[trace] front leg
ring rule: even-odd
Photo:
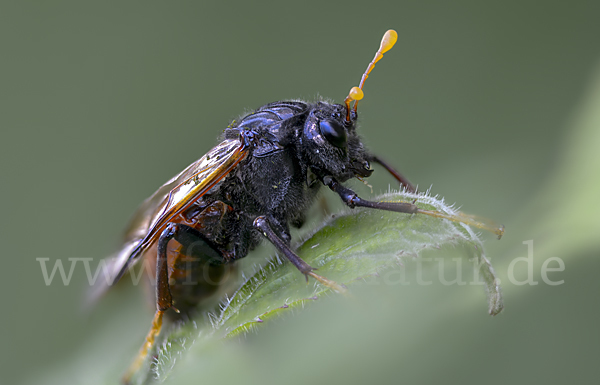
[[[273,229],[266,216],[259,216],[254,221],[254,227],[256,228],[275,246],[277,250],[284,254],[287,259],[302,273],[304,274],[308,283],[308,277],[311,276],[324,285],[338,292],[342,292],[343,293],[347,291],[345,287],[333,281],[314,273],[315,268],[313,268],[292,251],[289,245],[289,241],[284,241],[283,237],[279,236]]]
[[[377,163],[383,167],[408,191],[413,193],[416,192],[416,188],[412,185],[408,179],[401,174],[390,165],[378,156],[371,154],[368,158],[368,160]]]
[[[465,215],[459,213],[455,214],[449,214],[437,211],[420,209],[415,204],[406,202],[379,202],[366,200],[361,198],[352,190],[341,185],[338,181],[331,177],[324,177],[323,183],[339,195],[343,202],[347,204],[350,208],[361,207],[411,214],[423,214],[462,223],[493,232],[500,239],[504,232],[504,226],[498,226],[483,219]]]

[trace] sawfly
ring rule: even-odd
[[[219,143],[207,153],[161,187],[140,206],[126,231],[124,243],[111,264],[113,286],[138,260],[147,259],[154,266],[156,311],[150,330],[138,356],[124,377],[126,383],[143,362],[160,331],[164,314],[189,313],[202,301],[218,292],[219,284],[234,267],[235,261],[243,258],[263,240],[267,240],[303,274],[338,292],[345,292],[345,287],[316,273],[313,268],[299,257],[290,246],[290,226],[300,227],[319,190],[324,186],[336,194],[349,208],[362,207],[406,214],[428,215],[466,223],[491,230],[501,236],[503,229],[469,217],[458,217],[435,211],[424,210],[409,202],[380,202],[363,199],[343,184],[354,178],[362,179],[371,176],[373,163],[382,166],[408,191],[414,192],[415,188],[407,179],[376,155],[366,149],[357,131],[358,101],[362,99],[364,82],[376,64],[397,40],[397,32],[390,30],[384,34],[380,47],[364,73],[358,86],[352,88],[342,104],[324,102],[278,101],[264,105],[227,126]]]

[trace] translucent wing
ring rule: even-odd
[[[226,139],[212,149],[200,159],[193,163],[158,189],[155,193],[143,202],[134,215],[125,233],[124,241],[119,251],[111,258],[105,271],[112,278],[104,280],[110,284],[117,282],[120,278],[158,238],[168,223],[191,204],[200,198],[236,167],[239,162],[244,159],[248,152],[244,145],[237,139]],[[106,289],[98,289],[92,296],[96,297]]]

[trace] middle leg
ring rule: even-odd
[[[292,251],[287,242],[282,239],[272,228],[266,216],[259,216],[254,221],[254,227],[261,231],[262,234],[275,246],[277,250],[284,254],[287,259],[302,273],[304,274],[308,283],[308,276],[312,277],[324,285],[338,292],[344,293],[348,290],[344,286],[317,274],[312,270],[316,270],[308,264]]]

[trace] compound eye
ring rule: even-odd
[[[321,133],[329,143],[336,147],[341,148],[345,147],[347,139],[345,130],[343,126],[335,121],[323,120],[319,122],[319,126]]]

